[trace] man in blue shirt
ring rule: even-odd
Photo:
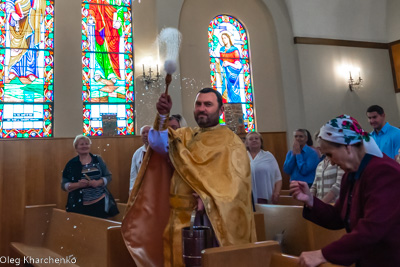
[[[296,180],[305,182],[311,187],[313,183],[315,176],[315,172],[320,160],[318,155],[316,151],[312,148],[306,145],[308,137],[307,131],[303,129],[297,129],[294,133],[294,138],[293,149],[288,152],[285,160],[283,169],[290,177],[290,181]]]
[[[373,105],[368,108],[366,113],[370,124],[374,129],[371,133],[372,138],[373,137],[381,151],[394,160],[399,151],[400,147],[400,130],[396,127],[390,125],[385,119],[385,114],[383,108],[377,105]]]

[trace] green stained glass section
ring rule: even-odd
[[[132,108],[134,103],[133,50],[132,16],[131,1],[119,0],[90,0],[82,2],[82,81],[83,85],[82,92],[82,99],[85,105],[84,112],[91,111],[86,104],[93,103],[115,106],[115,105],[128,103]],[[102,135],[103,128],[97,126],[97,122],[84,114],[84,118],[88,120],[84,124],[84,134],[89,135]],[[122,135],[135,133],[133,127],[125,127],[127,130],[119,130],[118,134]],[[128,112],[125,112],[125,121],[129,120]],[[96,127],[91,124],[95,123]]]
[[[19,138],[52,137],[52,105],[53,101],[54,45],[54,0],[1,0],[0,6],[0,100],[2,104],[0,122],[1,138]]]

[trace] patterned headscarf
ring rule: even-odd
[[[364,142],[363,143],[366,153],[379,157],[383,157],[383,155],[373,138],[370,137],[369,133],[365,132],[359,124],[357,120],[347,115],[342,115],[331,120],[321,127],[319,137],[324,140],[339,144],[348,145],[352,145],[360,142]]]

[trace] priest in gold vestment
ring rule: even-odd
[[[219,246],[225,246],[248,243],[256,241],[253,213],[251,203],[251,182],[250,165],[244,144],[239,137],[226,127],[219,125],[219,117],[224,110],[221,95],[216,91],[210,88],[205,88],[198,93],[194,107],[194,116],[199,127],[193,128],[187,127],[176,130],[167,127],[168,114],[172,106],[171,98],[163,93],[157,104],[158,114],[153,129],[149,132],[150,153],[147,153],[132,192],[129,199],[127,212],[122,225],[122,230],[126,245],[138,266],[183,266],[182,251],[182,228],[188,226],[193,208],[204,209],[210,221]]]

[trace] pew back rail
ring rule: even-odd
[[[53,205],[45,205],[43,206],[27,206],[25,210],[25,226],[23,242],[12,242],[11,246],[20,256],[34,259],[32,266],[60,266],[56,261],[54,264],[49,264],[49,260],[45,262],[38,262],[42,259],[59,259],[57,262],[68,263],[62,266],[86,266],[90,267],[127,266],[136,266],[125,246],[121,246],[123,243],[122,236],[120,231],[121,223],[64,211],[65,210],[55,209]]]

